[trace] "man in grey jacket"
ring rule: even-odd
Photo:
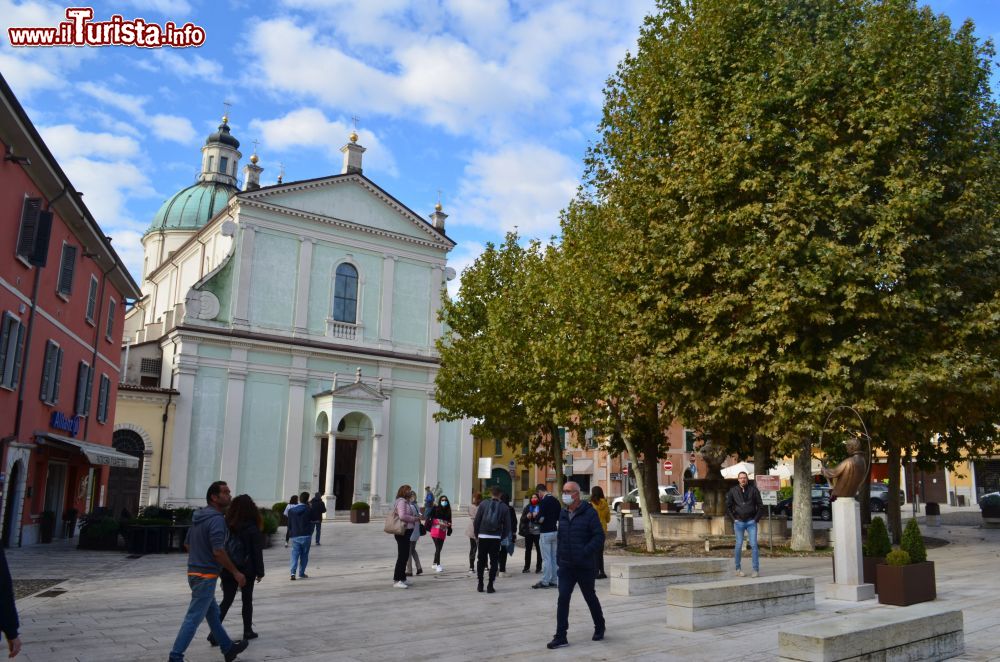
[[[223,513],[231,501],[231,491],[224,481],[216,481],[209,487],[206,497],[208,506],[195,512],[185,543],[189,554],[188,565],[188,581],[192,594],[188,609],[169,656],[170,662],[184,662],[184,653],[195,635],[202,620],[208,621],[211,632],[223,653],[226,662],[231,662],[249,646],[246,640],[232,641],[221,624],[219,606],[215,599],[215,591],[219,574],[223,567],[232,574],[240,588],[244,587],[247,579],[232,562],[225,550],[227,531]]]

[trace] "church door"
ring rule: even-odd
[[[355,489],[355,473],[357,446],[357,441],[352,439],[346,439],[336,438],[334,465],[334,494],[336,498],[336,510],[349,510],[352,503]]]
[[[139,467],[134,469],[122,467],[111,467],[109,476],[107,501],[110,512],[117,517],[125,510],[133,517],[137,516],[141,505],[139,499],[143,466],[145,445],[141,437],[132,430],[123,429],[115,432],[113,436],[113,447],[120,452],[139,458]]]
[[[490,489],[495,485],[499,486],[502,492],[508,494],[513,498],[512,489],[512,480],[510,474],[507,469],[501,468],[493,468],[491,478],[485,481],[483,497],[485,499],[489,498]]]

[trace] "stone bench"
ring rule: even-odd
[[[942,660],[961,655],[964,651],[963,613],[959,610],[943,611],[942,607],[929,603],[909,607],[866,611],[862,613],[842,615],[831,615],[821,621],[795,626],[779,631],[779,660],[787,662],[827,662],[865,660]]]
[[[725,559],[671,559],[652,562],[643,561],[610,563],[610,591],[612,595],[629,596],[659,593],[667,586],[680,583],[699,582],[725,578],[729,561]]]
[[[667,626],[671,628],[692,631],[757,620],[780,615],[815,609],[815,590],[813,577],[783,575],[763,578],[737,578],[718,581],[670,586],[667,590]]]

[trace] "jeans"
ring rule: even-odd
[[[557,531],[551,532],[544,532],[540,534],[540,543],[541,553],[543,560],[543,575],[541,581],[547,584],[555,585],[557,582],[557,574],[558,568],[556,559],[557,539]]]
[[[313,523],[315,531],[315,540],[316,544],[320,544],[321,532],[321,521],[317,521]]]
[[[536,549],[536,570],[540,570],[542,566],[542,555],[539,543],[539,535],[529,534],[525,536],[525,554],[524,569],[529,570],[531,565],[532,553],[532,548]]]
[[[759,552],[757,538],[757,522],[753,520],[747,521],[734,520],[734,529],[736,537],[735,556],[735,566],[737,570],[741,570],[741,559],[744,536],[744,531],[748,536],[752,554],[752,567],[755,572],[759,571]]]
[[[604,633],[605,627],[605,621],[600,603],[595,591],[595,571],[593,567],[572,567],[563,565],[558,571],[558,587],[559,593],[557,607],[557,624],[556,637],[565,638],[568,630],[568,619],[570,600],[574,587],[578,585],[589,608],[596,631]]]
[[[219,606],[220,612],[220,621],[224,620],[231,606],[234,602],[238,590],[241,594],[243,630],[244,634],[252,632],[253,608],[253,593],[255,577],[246,574],[246,582],[244,587],[240,590],[234,576],[225,571],[220,575],[223,595],[223,599]]]
[[[295,576],[297,570],[300,577],[305,575],[311,544],[311,535],[291,537],[290,572],[290,576]]]
[[[407,561],[409,557],[410,541],[410,531],[408,530],[402,535],[394,535],[397,546],[397,557],[394,569],[394,574],[393,578],[394,582],[406,581],[406,576],[405,572]]]
[[[219,607],[215,599],[215,593],[217,578],[206,578],[188,575],[188,580],[191,591],[191,601],[169,656],[170,662],[182,662],[184,658],[184,653],[194,637],[202,620],[207,621],[211,632],[223,652],[228,652],[233,643],[223,627],[221,621]]]
[[[479,538],[478,545],[477,576],[480,584],[483,582],[485,566],[489,561],[489,569],[488,578],[491,585],[494,583],[498,570],[499,558],[501,553],[506,554],[506,551],[501,552],[500,543],[500,539],[494,538]]]

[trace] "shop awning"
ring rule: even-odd
[[[572,475],[578,475],[593,474],[594,462],[592,459],[574,459]]]
[[[67,450],[74,450],[80,452],[86,456],[91,465],[105,465],[114,467],[133,468],[139,468],[139,458],[120,452],[112,448],[47,432],[36,432],[34,432],[39,444]]]

